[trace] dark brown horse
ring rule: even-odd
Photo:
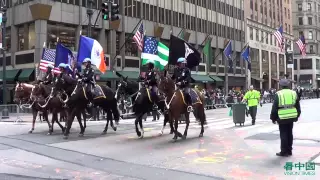
[[[174,132],[175,134],[173,138],[175,141],[179,137],[183,138],[181,139],[186,139],[189,125],[190,122],[189,113],[187,110],[187,105],[185,101],[185,97],[182,90],[178,89],[177,91],[175,88],[175,84],[173,80],[165,75],[160,75],[159,88],[159,90],[165,94],[166,98],[165,102],[168,110],[169,112],[169,119],[173,121],[174,121]],[[204,132],[204,126],[206,122],[206,117],[204,107],[204,97],[197,91],[193,89],[191,89],[193,96],[195,100],[193,101],[194,115],[197,120],[200,121],[201,125],[201,131],[198,137],[202,137]],[[186,126],[183,136],[178,130],[178,123],[180,118],[183,113],[185,116],[186,122]]]
[[[53,130],[54,122],[58,122],[57,123],[63,132],[64,132],[64,126],[62,125],[61,124],[58,119],[58,113],[62,113],[61,112],[64,114],[65,109],[61,100],[61,99],[56,96],[53,96],[52,91],[53,86],[51,85],[45,85],[41,83],[40,84],[36,84],[33,89],[32,94],[37,97],[42,97],[45,99],[45,103],[43,104],[37,103],[38,105],[41,109],[43,111],[51,112],[52,114],[52,118],[51,125],[49,129],[49,133],[47,134],[51,135],[53,132]]]
[[[32,93],[35,86],[32,84],[23,83],[17,82],[17,84],[15,88],[14,101],[16,103],[19,105],[19,108],[30,108],[32,111],[32,117],[33,115],[32,123],[32,127],[29,131],[29,133],[32,133],[34,131],[35,127],[35,123],[38,113],[39,112],[43,112],[43,116],[46,121],[48,124],[49,130],[51,126],[48,120],[48,116],[47,111],[42,111],[38,104],[44,103],[44,99],[43,98],[34,96],[34,94]]]

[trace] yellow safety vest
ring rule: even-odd
[[[284,89],[277,92],[278,98],[278,116],[280,120],[284,120],[289,119],[296,118],[298,117],[298,113],[296,108],[295,107],[297,96],[296,92],[289,89]]]
[[[253,91],[249,91],[245,94],[244,99],[246,99],[248,103],[249,108],[250,107],[254,106],[258,106],[260,97],[260,92],[256,90],[251,90]]]

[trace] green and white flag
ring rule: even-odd
[[[144,65],[150,62],[153,62],[156,68],[163,70],[164,68],[168,63],[169,55],[169,49],[167,46],[160,42],[159,43],[155,37],[146,37],[145,35],[144,46],[143,51],[141,55],[142,63],[142,65]]]

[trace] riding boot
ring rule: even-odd
[[[189,93],[186,94],[187,100],[187,106],[188,104],[187,111],[189,112],[193,112],[192,99]]]

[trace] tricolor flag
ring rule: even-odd
[[[299,36],[301,37],[296,41],[296,43],[298,46],[300,50],[302,56],[306,56],[306,45],[304,35]]]
[[[284,48],[284,40],[283,33],[283,29],[282,25],[277,29],[278,30],[274,32],[274,36],[275,36],[281,49],[281,52]]]
[[[78,55],[77,60],[82,63],[85,58],[89,58],[91,59],[91,63],[97,67],[102,73],[105,73],[107,69],[107,67],[105,63],[104,52],[102,47],[99,42],[94,39],[88,37],[82,36],[80,36],[79,45]]]

